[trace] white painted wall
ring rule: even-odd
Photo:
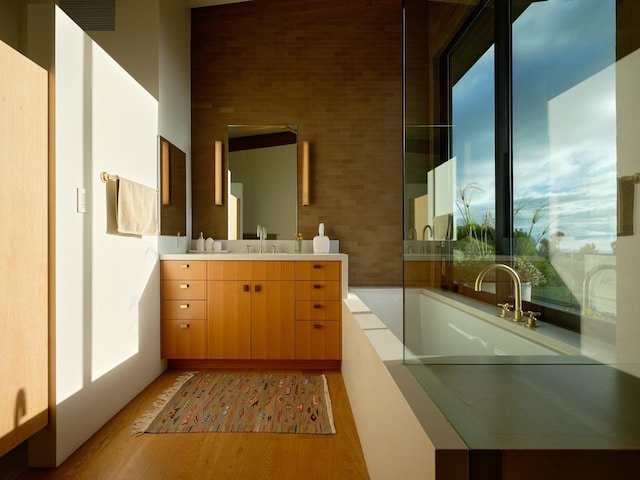
[[[158,237],[152,236],[138,238],[106,234],[106,186],[98,177],[102,170],[157,188],[158,102],[59,9],[48,6],[34,6],[31,10],[35,22],[48,18],[49,24],[41,23],[29,31],[40,36],[40,53],[38,60],[43,61],[42,50],[52,45],[47,33],[54,27],[54,78],[55,126],[54,165],[54,265],[55,331],[52,340],[52,363],[55,367],[51,425],[48,431],[34,439],[31,445],[31,465],[55,466],[61,463],[139,392],[161,373],[164,367],[160,357]],[[76,212],[76,191],[78,187],[86,189],[88,209],[86,214]],[[38,44],[30,42],[30,51],[36,52]]]

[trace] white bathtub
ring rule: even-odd
[[[580,355],[579,339],[570,332],[544,323],[539,329],[534,330],[498,317],[497,308],[459,295],[440,290],[418,289],[407,289],[388,287],[359,287],[350,289],[351,309],[360,319],[367,320],[362,315],[369,311],[375,315],[370,321],[375,322],[375,317],[406,346],[411,355],[418,357],[444,356],[543,355]],[[371,331],[376,329],[375,323],[368,323]]]

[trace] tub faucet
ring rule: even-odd
[[[521,293],[522,291],[521,280],[517,272],[512,268],[504,264],[498,264],[491,264],[483,268],[478,275],[475,282],[475,291],[480,291],[481,289],[483,279],[488,272],[495,269],[502,270],[509,274],[513,282],[515,299],[514,315],[513,322],[519,322],[523,321],[523,315]]]

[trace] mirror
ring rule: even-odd
[[[174,236],[178,234],[186,236],[186,154],[166,139],[160,136],[159,141],[160,173],[160,234]]]
[[[228,196],[227,200],[228,222],[228,239],[256,239],[257,224],[266,227],[268,239],[286,240],[293,239],[297,229],[297,125],[229,125],[228,130]]]

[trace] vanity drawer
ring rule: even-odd
[[[295,282],[295,300],[341,300],[341,287],[340,282],[334,281],[329,281],[320,280],[316,281],[299,281]]]
[[[306,300],[297,300],[295,303],[295,321],[321,321],[325,320],[330,321],[337,321],[341,320],[341,301],[325,300],[308,301]]]
[[[295,280],[328,280],[341,281],[341,262],[337,261],[295,261]]]
[[[199,319],[206,319],[206,300],[163,300],[161,313],[163,320]]]
[[[161,286],[161,299],[199,299],[206,300],[206,281],[202,280],[163,280]]]
[[[206,358],[205,329],[205,320],[162,320],[162,358],[175,359],[199,359]]]
[[[341,339],[340,322],[330,321],[312,321],[308,322],[296,322],[295,327],[295,359],[308,360],[337,360],[341,359]]]
[[[206,280],[206,261],[199,261],[163,260],[161,263],[161,278],[164,280]]]

